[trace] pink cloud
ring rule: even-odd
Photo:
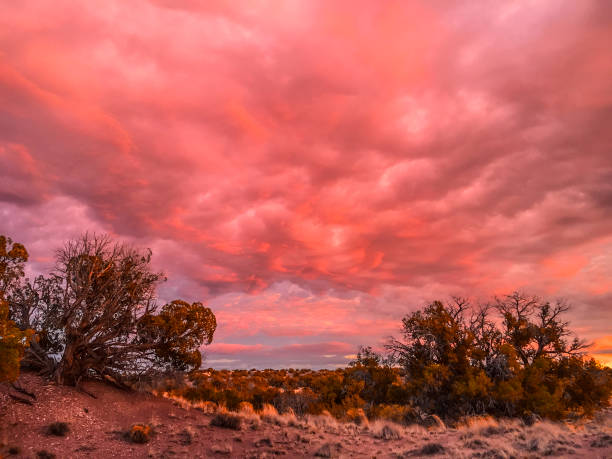
[[[311,348],[318,343],[345,343],[351,355],[361,340],[372,344],[395,332],[401,316],[425,300],[458,292],[481,297],[518,288],[552,296],[565,295],[577,305],[572,320],[588,339],[609,334],[611,288],[612,178],[610,119],[612,59],[606,45],[612,41],[612,8],[601,2],[558,1],[555,5],[522,1],[488,5],[385,2],[237,2],[157,1],[82,3],[27,0],[5,6],[0,24],[0,231],[26,243],[33,255],[32,272],[47,269],[55,246],[84,230],[100,230],[153,249],[156,266],[167,271],[170,280],[161,290],[162,297],[204,300],[213,305],[220,321],[217,342],[286,350],[282,361],[290,362],[292,345],[301,344],[319,365],[329,364]]]

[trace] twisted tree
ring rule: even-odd
[[[163,273],[151,270],[151,251],[142,251],[121,243],[113,242],[109,236],[85,234],[78,239],[70,241],[57,251],[55,270],[47,277],[39,277],[15,290],[10,298],[11,310],[21,328],[32,327],[39,337],[38,343],[28,350],[27,363],[54,376],[60,384],[78,385],[83,377],[96,376],[119,383],[127,378],[172,370],[187,370],[198,368],[201,363],[200,345],[211,343],[216,326],[214,314],[200,303],[191,304],[178,300],[160,308],[157,303],[156,288],[164,279]]]

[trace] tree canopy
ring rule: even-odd
[[[211,343],[216,327],[216,320],[211,310],[200,303],[188,303],[179,299],[160,307],[157,302],[156,287],[165,279],[162,273],[151,270],[151,250],[144,251],[113,241],[109,236],[85,234],[78,239],[69,241],[57,251],[55,269],[47,276],[39,276],[32,281],[24,280],[22,264],[28,259],[26,249],[14,251],[11,263],[7,263],[2,282],[12,285],[8,295],[10,315],[21,330],[33,329],[38,337],[26,353],[25,360],[27,364],[53,376],[61,383],[75,385],[84,377],[96,376],[118,382],[127,378],[174,370],[188,370],[199,368],[201,362],[200,345]]]
[[[570,308],[564,301],[550,302],[516,292],[479,308],[472,308],[466,299],[455,298],[449,303],[434,301],[423,309],[407,315],[402,322],[402,340],[393,339],[387,346],[395,362],[405,369],[410,401],[428,412],[464,414],[488,413],[502,415],[514,415],[532,412],[551,418],[560,418],[570,410],[579,408],[587,413],[608,404],[612,389],[612,372],[584,354],[586,343],[572,336],[567,323],[561,317]]]

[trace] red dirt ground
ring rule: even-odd
[[[438,457],[540,457],[544,455],[564,457],[612,458],[612,417],[608,411],[594,421],[578,426],[570,426],[545,423],[531,427],[498,423],[491,420],[465,428],[429,431],[419,427],[407,428],[388,424],[399,433],[400,438],[379,438],[382,424],[366,426],[339,424],[330,419],[322,423],[306,419],[293,426],[280,426],[272,422],[261,422],[256,429],[248,425],[237,431],[210,426],[212,416],[197,409],[184,408],[175,402],[148,394],[122,391],[98,382],[87,382],[84,387],[98,398],[92,397],[73,388],[55,385],[31,373],[23,373],[16,384],[36,394],[32,406],[15,401],[9,394],[21,395],[7,384],[0,384],[0,457],[36,458],[39,451],[46,451],[60,458],[162,458],[247,457],[258,458],[279,456],[292,457],[312,457],[316,454],[322,457],[421,457],[427,455]],[[135,423],[151,424],[155,432],[148,444],[135,444],[126,440],[124,434]],[[71,430],[64,438],[47,434],[48,426],[55,421],[67,422]],[[10,455],[11,449],[18,448],[20,452]],[[427,449],[422,447],[429,444],[440,445]]]

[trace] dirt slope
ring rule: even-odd
[[[72,388],[57,386],[29,373],[21,374],[18,384],[37,395],[32,405],[16,402],[9,394],[24,396],[6,384],[0,385],[0,454],[4,457],[22,457],[35,458],[40,451],[52,453],[58,458],[137,458],[272,457],[276,456],[295,457],[405,457],[540,457],[544,456],[565,457],[612,458],[612,415],[607,411],[593,421],[579,425],[566,425],[542,423],[527,427],[516,421],[480,420],[460,429],[404,427],[386,423],[372,423],[367,426],[337,423],[326,415],[298,421],[281,416],[266,416],[262,422],[257,415],[246,415],[240,431],[210,426],[212,415],[197,409],[185,408],[170,400],[139,393],[127,393],[101,383],[89,382],[84,387],[98,399]],[[125,439],[124,434],[134,423],[146,423],[153,426],[155,433],[147,444],[134,444]],[[55,421],[67,422],[71,430],[64,438],[47,434],[48,426]]]

